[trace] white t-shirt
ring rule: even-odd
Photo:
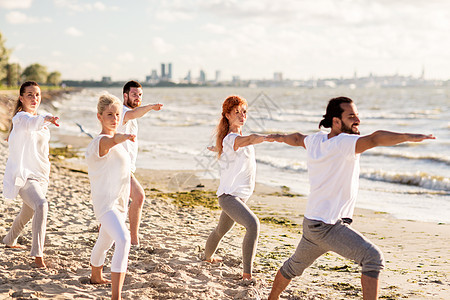
[[[125,148],[128,152],[130,156],[131,160],[131,172],[135,172],[136,168],[136,165],[135,167],[138,151],[138,142],[137,138],[138,130],[138,124],[137,119],[133,119],[129,120],[126,124],[123,124],[124,117],[126,112],[127,112],[133,109],[131,109],[124,105],[119,127],[118,126],[117,132],[129,134],[134,134],[136,137],[134,142],[128,140],[124,142],[124,146]]]
[[[236,137],[240,135],[236,133],[229,133],[224,139],[222,144],[223,146],[223,152],[218,160],[220,168],[220,183],[217,192],[217,196],[224,194],[229,194],[240,198],[246,200],[250,197],[253,192],[255,186],[256,164],[254,147],[251,145],[245,147],[241,147],[236,151],[234,151],[234,144]]]
[[[5,169],[3,194],[6,199],[14,199],[17,195],[19,191],[25,184],[28,179],[35,179],[41,182],[48,184],[50,171],[49,152],[49,145],[50,133],[47,125],[51,123],[44,121],[45,115],[33,115],[27,112],[21,111],[16,114],[12,120],[13,128],[8,139],[9,149],[9,154]]]
[[[130,157],[122,143],[111,148],[107,154],[101,157],[99,155],[99,145],[100,139],[106,136],[111,137],[107,135],[101,134],[94,139],[88,146],[85,154],[88,167],[88,171],[91,187],[91,196],[95,215],[98,220],[104,213],[116,208],[122,213],[126,213],[128,208],[128,201],[130,194]]]
[[[309,219],[318,220],[322,221],[328,224],[335,224],[340,218],[352,218],[354,210],[359,184],[359,160],[360,154],[355,153],[356,142],[360,136],[342,133],[330,139],[329,140],[326,132],[321,131],[315,134],[307,136],[304,141],[307,153],[307,162],[310,185],[310,192],[306,209],[305,217]]]

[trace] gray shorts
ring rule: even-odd
[[[384,260],[383,255],[379,248],[357,231],[353,229],[350,225],[342,220],[340,220],[334,225],[315,220],[304,218],[303,223],[303,235],[294,254],[284,263],[280,270],[281,274],[287,279],[291,279],[302,274],[304,270],[308,267],[319,257],[328,251],[332,251],[348,259],[356,261],[362,268],[362,274],[366,275],[373,278],[378,278],[380,272],[384,267]]]

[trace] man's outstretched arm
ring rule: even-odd
[[[292,146],[301,146],[305,148],[304,140],[306,136],[300,133],[294,133],[290,134],[271,134],[267,136],[267,141],[273,141],[285,143]]]
[[[151,104],[140,106],[126,112],[125,114],[123,123],[125,124],[126,122],[130,120],[135,119],[142,117],[151,110],[160,111],[163,105],[159,103],[156,104]]]
[[[356,143],[356,147],[355,151],[357,154],[362,153],[367,150],[379,146],[391,146],[399,144],[405,142],[420,142],[427,139],[436,139],[433,135],[416,134],[404,133],[399,133],[379,130],[369,135],[364,136],[358,139]]]

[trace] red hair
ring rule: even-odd
[[[226,98],[222,105],[222,115],[218,125],[216,129],[216,150],[218,153],[219,158],[223,151],[223,140],[229,131],[229,121],[225,115],[231,112],[234,107],[243,105],[247,106],[247,101],[243,98],[239,96],[233,95]]]

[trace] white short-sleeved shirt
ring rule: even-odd
[[[342,133],[330,139],[329,140],[326,132],[321,131],[315,134],[307,136],[304,141],[307,153],[307,163],[310,185],[310,192],[306,209],[305,217],[309,219],[318,220],[322,221],[328,224],[335,224],[340,218],[352,218],[354,210],[359,184],[359,171],[360,173],[359,160],[360,154],[355,154],[356,142],[360,136],[356,135]]]
[[[223,152],[218,160],[220,168],[220,183],[217,192],[217,196],[224,194],[229,194],[240,198],[246,200],[250,197],[254,190],[255,184],[256,167],[255,152],[253,145],[241,147],[236,151],[234,151],[234,144],[236,137],[240,135],[236,133],[230,133],[223,139]]]
[[[12,120],[13,128],[9,136],[8,142],[9,146],[9,154],[5,169],[3,194],[5,198],[12,199],[16,197],[19,191],[25,184],[28,179],[35,179],[41,182],[48,184],[50,171],[49,152],[49,145],[50,133],[48,127],[49,122],[45,122],[45,115],[33,115],[27,112],[21,111],[16,114]]]
[[[126,124],[123,124],[124,117],[126,112],[133,110],[125,105],[124,104],[119,127],[118,126],[117,132],[129,134],[134,134],[136,137],[134,142],[128,140],[124,142],[124,147],[128,152],[130,156],[131,160],[131,172],[135,172],[136,168],[136,162],[138,151],[138,141],[137,137],[138,131],[138,124],[137,119],[133,119],[129,120]]]
[[[85,154],[88,167],[88,171],[91,187],[91,196],[93,204],[95,216],[98,219],[105,213],[115,208],[121,212],[126,214],[128,207],[128,201],[130,194],[130,156],[123,146],[123,143],[118,144],[111,148],[107,154],[101,157],[99,154],[99,143],[102,137],[112,137],[107,135],[101,134],[94,139],[88,146]]]

